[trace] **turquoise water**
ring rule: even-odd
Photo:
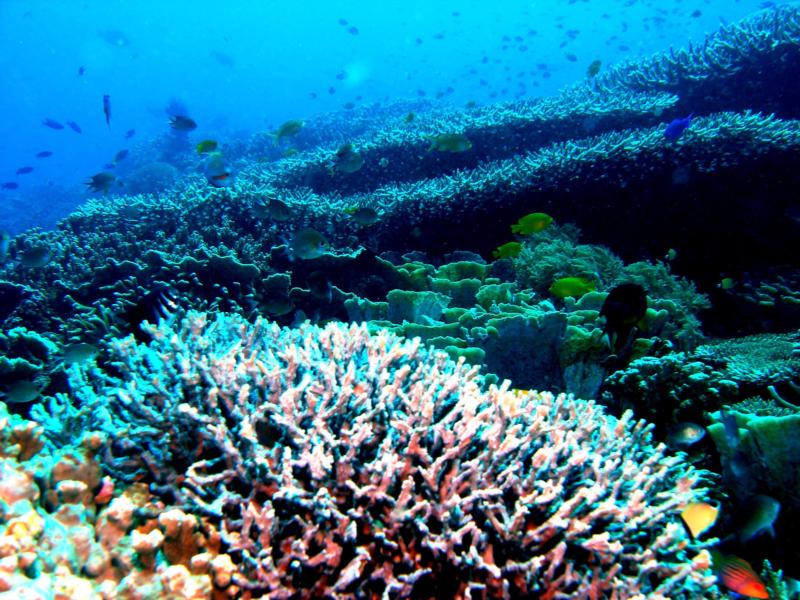
[[[0,11],[0,181],[17,181],[28,203],[44,202],[42,188],[54,185],[66,188],[63,193],[76,193],[87,176],[100,170],[118,152],[166,131],[164,108],[171,99],[179,99],[200,125],[197,136],[223,138],[270,130],[287,119],[308,119],[343,106],[421,97],[449,104],[481,103],[551,95],[584,76],[591,61],[600,60],[606,66],[698,40],[724,23],[734,21],[760,8],[760,1],[712,2],[579,1],[431,2],[304,2],[301,10],[294,3],[233,1],[229,2],[58,2],[3,0]],[[42,118],[77,122],[83,133],[48,129],[40,124]],[[104,122],[102,95],[110,94],[112,113],[110,127]],[[16,169],[33,165],[34,172],[16,178]],[[13,225],[13,215],[0,213],[0,222]],[[34,158],[39,151],[54,152],[47,160]],[[129,141],[123,135],[132,128],[137,132]]]

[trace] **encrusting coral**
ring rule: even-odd
[[[105,446],[105,437],[96,433],[86,434],[78,445],[56,452],[44,450],[41,426],[8,413],[4,404],[0,403],[0,598],[32,600],[144,600],[206,600],[236,596],[238,589],[230,583],[234,567],[227,555],[219,553],[219,537],[211,527],[200,527],[200,520],[176,508],[168,511],[139,484],[117,491],[110,477],[102,477],[96,454]]]

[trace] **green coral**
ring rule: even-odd
[[[605,246],[582,244],[578,244],[579,231],[576,227],[569,225],[551,227],[540,233],[527,239],[520,254],[513,260],[517,281],[521,288],[529,288],[539,294],[545,296],[554,281],[563,277],[576,276],[586,277],[596,281],[599,289],[605,289],[622,276],[624,263]]]

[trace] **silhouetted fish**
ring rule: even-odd
[[[125,325],[122,330],[124,334],[133,334],[136,339],[143,342],[150,341],[147,335],[142,331],[141,326],[145,321],[155,324],[162,319],[168,319],[174,314],[178,307],[178,296],[176,290],[170,287],[159,287],[149,292],[122,312],[120,316]]]
[[[105,117],[105,121],[110,128],[111,109],[110,102],[110,95],[106,93],[103,97],[103,110]]]
[[[64,129],[64,125],[50,118],[46,118],[41,121],[42,125],[52,129],[59,130]]]
[[[668,124],[664,132],[664,136],[668,141],[676,141],[690,125],[693,113],[684,118],[676,118]]]
[[[74,132],[78,133],[82,133],[82,130],[78,124],[74,121],[68,121],[67,124]]]

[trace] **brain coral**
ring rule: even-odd
[[[597,404],[568,397],[485,386],[476,369],[384,331],[370,335],[364,325],[282,328],[261,319],[252,325],[237,316],[190,312],[178,328],[166,323],[150,328],[155,340],[147,347],[129,337],[115,342],[116,376],[89,370],[72,373],[78,396],[91,410],[98,426],[120,439],[106,465],[124,476],[139,466],[183,503],[218,520],[228,551],[239,558],[238,585],[271,598],[316,597],[468,598],[473,597],[599,598],[700,598],[713,586],[706,550],[693,551],[675,515],[680,506],[704,496],[701,473],[653,443],[649,426],[626,413],[620,420],[604,414]]]

